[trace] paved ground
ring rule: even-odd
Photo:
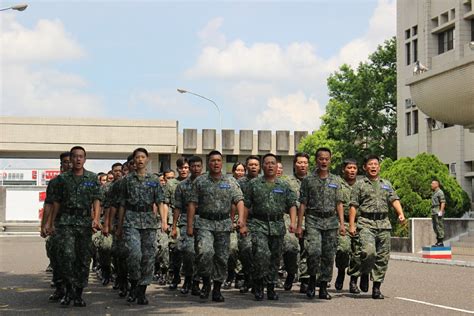
[[[135,305],[129,305],[109,287],[103,287],[96,282],[95,278],[91,275],[91,283],[84,296],[88,306],[84,308],[63,308],[57,304],[48,302],[47,298],[52,291],[49,285],[50,274],[43,272],[47,264],[47,259],[44,253],[44,241],[35,237],[15,237],[11,238],[0,238],[0,315],[8,315],[32,313],[62,314],[66,312],[72,312],[102,315],[119,315],[138,311],[148,314],[158,314],[175,315],[184,314],[207,315],[240,315],[244,313],[251,315],[312,315],[317,314],[340,315],[449,315],[474,313],[474,269],[469,267],[441,265],[391,260],[385,282],[382,287],[386,300],[376,301],[370,298],[370,293],[354,296],[344,290],[340,292],[330,291],[333,296],[332,301],[309,300],[304,296],[297,293],[297,286],[290,292],[279,291],[280,300],[276,302],[265,301],[256,303],[250,294],[242,295],[235,290],[224,291],[226,302],[219,304],[211,302],[200,302],[199,298],[182,296],[165,288],[154,285],[150,287],[150,305],[143,307]]]

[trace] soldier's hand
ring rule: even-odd
[[[47,236],[46,228],[47,227],[44,226],[40,227],[40,235],[42,238],[46,238]]]
[[[297,231],[297,229],[294,224],[290,224],[288,228],[289,233],[296,233]]]
[[[121,239],[123,234],[123,232],[122,227],[117,227],[116,231],[115,232],[115,236],[119,239]]]
[[[99,221],[93,220],[92,225],[92,229],[94,233],[102,229],[102,226]]]
[[[339,232],[341,236],[345,236],[346,234],[346,230],[344,225],[340,225]]]
[[[298,227],[297,226],[296,231],[295,233],[296,237],[301,238],[303,238],[303,231],[302,227]]]
[[[177,237],[177,230],[176,226],[173,226],[171,232],[171,234],[170,235],[172,239],[176,239]]]
[[[108,225],[106,225],[102,227],[102,234],[107,237],[109,234],[109,229]]]
[[[404,221],[406,220],[404,214],[400,214],[398,217],[400,223],[406,222]]]
[[[194,231],[193,227],[189,227],[188,225],[187,230],[187,234],[189,237],[193,237],[194,235]]]
[[[247,236],[248,232],[247,225],[242,225],[244,226],[239,226],[239,229],[240,235],[244,237]]]
[[[356,234],[356,229],[354,225],[349,225],[349,233],[351,236],[355,236]]]
[[[169,228],[168,223],[165,221],[163,221],[161,225],[161,228],[163,233],[167,233]]]

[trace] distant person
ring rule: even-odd
[[[241,178],[245,175],[246,169],[243,163],[241,162],[237,162],[233,165],[232,169],[232,173],[234,178],[237,180]]]
[[[438,180],[433,180],[431,183],[431,188],[433,192],[431,200],[432,200],[431,212],[432,216],[432,221],[433,229],[436,235],[437,241],[432,247],[443,247],[444,245],[443,241],[445,233],[444,232],[444,218],[446,203],[444,192],[440,188],[440,184]]]
[[[277,162],[277,171],[276,175],[277,177],[281,177],[283,175],[284,167],[283,169],[283,164],[281,162]]]

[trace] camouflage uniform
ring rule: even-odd
[[[390,248],[391,226],[388,215],[390,205],[399,198],[388,180],[381,179],[373,181],[366,177],[357,181],[352,190],[350,206],[353,206],[358,209],[357,232],[359,236],[361,265],[360,270],[360,274],[367,274],[371,273],[371,279],[375,282],[383,282],[387,270],[390,253]]]
[[[284,266],[287,273],[295,275],[299,273],[299,279],[308,279],[307,268],[307,252],[301,249],[300,242],[298,238],[295,234],[290,233],[288,230],[290,223],[290,218],[288,213],[284,215],[286,230],[284,238],[283,253]],[[300,194],[300,189],[302,180],[295,175],[291,175],[293,176],[285,177],[285,179],[289,184],[291,188],[296,194],[299,200]],[[298,209],[301,203],[297,199],[297,207]]]
[[[174,204],[175,208],[180,210],[180,216],[178,224],[180,235],[178,239],[177,248],[182,256],[182,264],[183,272],[186,277],[192,277],[195,273],[196,269],[195,264],[195,240],[193,236],[188,236],[186,232],[187,226],[187,201],[194,181],[189,177],[180,183],[175,190],[175,195]]]
[[[54,185],[53,192],[51,200],[60,204],[57,223],[58,226],[57,237],[62,243],[58,258],[62,278],[66,284],[75,286],[77,288],[85,288],[88,284],[89,269],[92,251],[92,225],[91,209],[92,205],[95,200],[101,200],[99,185],[97,179],[97,175],[84,169],[83,176],[76,176],[70,171],[59,175]]]
[[[334,260],[337,246],[337,241],[339,222],[336,212],[336,206],[340,197],[341,179],[337,176],[330,174],[327,178],[321,179],[316,173],[303,179],[300,192],[300,203],[305,204],[305,245],[308,255],[308,274],[311,276],[319,275],[319,280],[323,282],[330,282],[332,276]]]
[[[274,183],[267,182],[264,177],[259,177],[250,181],[245,200],[245,206],[252,209],[252,214],[249,218],[249,231],[251,232],[253,261],[253,274],[252,276],[254,280],[263,279],[267,283],[271,283],[276,284],[278,279],[278,270],[281,258],[283,242],[286,230],[283,218],[284,213],[296,204],[297,199],[296,194],[290,187],[286,181],[277,178]]]
[[[350,205],[349,205],[351,196],[352,188],[353,187],[343,180],[341,183],[341,194],[340,194],[344,208],[345,227],[346,233],[344,236],[340,235],[338,237],[338,244],[336,253],[335,264],[338,269],[345,269],[349,266],[348,274],[352,276],[359,276],[360,260],[360,249],[358,249],[358,241],[357,243],[358,236],[352,237],[349,233],[349,211]]]
[[[156,250],[156,231],[158,227],[158,220],[156,215],[153,211],[153,203],[158,205],[164,201],[163,192],[158,179],[155,175],[147,173],[144,177],[140,177],[136,172],[132,172],[123,179],[121,183],[120,203],[125,209],[125,217],[123,225],[125,242],[128,252],[128,271],[130,280],[138,281],[138,285],[148,285],[152,282],[154,263],[154,257]]]
[[[111,235],[105,236],[100,230],[93,235],[93,243],[96,251],[99,264],[102,271],[103,277],[110,277],[111,271],[112,250],[112,246],[113,240]],[[101,194],[104,198],[103,203],[101,203],[102,209],[102,226],[106,220],[104,218],[105,214],[106,204],[107,196],[111,186],[111,184],[107,184],[100,187]]]
[[[436,235],[436,237],[438,241],[443,240],[445,235],[444,228],[444,221],[443,216],[439,216],[438,213],[440,211],[440,207],[441,203],[446,203],[446,201],[444,193],[441,189],[438,188],[432,195],[432,208],[431,206],[432,221],[433,229]]]
[[[227,274],[227,265],[229,254],[230,232],[232,229],[232,221],[230,217],[231,203],[235,204],[244,199],[237,181],[233,178],[222,175],[220,179],[215,180],[208,174],[198,176],[193,184],[188,202],[193,202],[197,204],[199,208],[199,217],[196,221],[195,226],[197,230],[197,248],[198,274],[202,277],[211,277],[215,281],[223,283]]]

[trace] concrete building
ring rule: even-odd
[[[474,16],[472,0],[397,0],[397,87],[398,157],[414,156],[423,152],[433,153],[441,159],[472,199],[473,195],[474,161]],[[422,66],[417,66],[416,61],[421,62]]]

